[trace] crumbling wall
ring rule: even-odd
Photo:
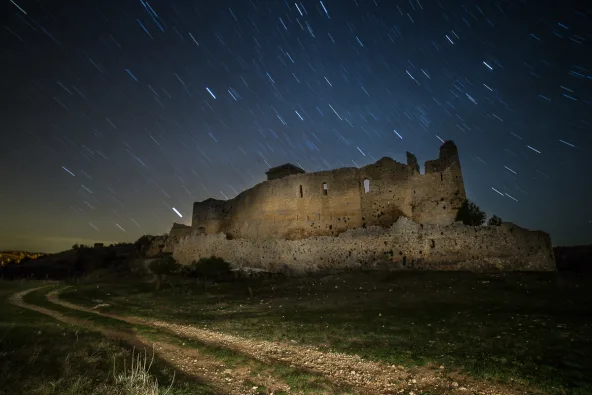
[[[173,223],[172,229],[171,229],[167,238],[164,244],[164,246],[161,252],[172,253],[175,245],[179,243],[180,239],[191,234],[193,229],[189,226],[183,224]]]
[[[413,185],[413,214],[412,218],[415,222],[425,224],[437,224],[444,225],[453,223],[459,210],[466,198],[465,188],[457,148],[450,140],[441,146],[438,160],[425,161],[425,174],[415,178]]]
[[[229,219],[229,211],[227,202],[210,198],[202,202],[197,202],[193,204],[192,223],[192,227],[195,228],[203,227],[205,233],[218,233],[226,230],[226,226],[225,226]]]
[[[426,175],[420,175],[416,157],[407,153],[407,165],[386,157],[361,168],[344,168],[328,171],[287,175],[261,183],[243,192],[233,199],[225,201],[210,199],[194,204],[192,227],[202,233],[208,234],[225,233],[229,238],[258,239],[300,239],[318,236],[334,236],[347,230],[373,226],[389,227],[401,216],[408,217],[419,223],[450,224],[455,220],[456,214],[466,196],[456,146],[450,141],[441,146],[439,159],[426,162]]]
[[[413,167],[399,163],[390,158],[386,157],[379,160],[375,164],[363,167],[359,171],[361,182],[361,199],[362,227],[375,226],[381,226],[386,227],[390,226],[401,216],[412,217],[412,191],[413,179],[418,176]]]
[[[341,270],[366,267],[380,267],[390,269],[487,271],[507,270],[528,271],[555,271],[555,263],[549,235],[543,232],[526,230],[510,223],[489,227],[470,227],[457,223],[447,226],[417,224],[403,216],[389,228],[373,227],[349,230],[337,236],[319,236],[297,240],[283,240],[279,239],[265,240],[229,239],[223,234],[198,235],[194,233],[183,238],[174,246],[173,255],[181,264],[187,264],[202,257],[218,256],[230,262],[236,267],[252,267],[272,271],[285,271],[304,273],[322,270]]]
[[[225,202],[220,201],[196,203],[194,209],[193,229],[204,228],[207,234],[223,232],[231,238],[263,239],[276,238],[294,239],[310,237],[316,235],[335,235],[348,229],[362,226],[359,177],[355,168],[344,168],[335,170],[305,174],[297,174],[259,184],[234,198]]]
[[[154,257],[164,253],[172,253],[175,245],[177,245],[182,237],[188,236],[192,234],[193,228],[184,224],[174,223],[168,235],[160,236],[149,236],[151,239],[144,253],[146,257]]]

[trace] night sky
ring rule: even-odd
[[[404,163],[406,150],[416,154],[420,162],[436,158],[442,141],[451,139],[458,145],[468,196],[487,212],[525,227],[549,232],[555,245],[592,243],[592,8],[589,2],[555,1],[333,0],[292,2],[269,0],[132,1],[0,0],[0,248],[52,252],[70,248],[75,243],[133,241],[143,234],[165,234],[174,221],[189,224],[193,201],[230,198],[264,180],[267,169],[290,161],[310,172],[348,166],[364,166],[386,155]]]

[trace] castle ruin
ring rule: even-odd
[[[438,159],[425,161],[425,174],[421,174],[416,157],[408,152],[406,165],[387,157],[360,168],[346,168],[310,173],[290,163],[275,167],[266,172],[267,180],[228,200],[209,199],[194,203],[191,227],[175,223],[166,240],[161,242],[163,252],[172,252],[176,259],[185,264],[202,257],[219,256],[240,267],[254,267],[274,271],[289,269],[293,272],[306,272],[325,269],[340,269],[364,266],[374,267],[455,270],[555,270],[551,240],[547,233],[529,231],[512,224],[490,227],[469,227],[454,221],[466,196],[457,147],[451,140],[441,145]]]
[[[401,164],[388,157],[382,158],[375,163],[359,168],[343,168],[327,171],[308,173],[290,163],[270,169],[267,173],[267,180],[229,200],[210,199],[195,203],[193,207],[192,228],[206,234],[225,233],[229,238],[256,239],[280,239],[293,240],[326,235],[337,235],[349,229],[364,228],[372,226],[389,227],[400,217],[405,216],[420,224],[433,224],[446,225],[454,223],[457,212],[466,197],[457,149],[453,142],[449,141],[441,146],[439,159],[425,162],[425,174],[420,174],[417,159],[411,153],[407,153],[407,164]]]

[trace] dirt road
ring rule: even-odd
[[[384,364],[365,360],[358,356],[340,353],[324,352],[312,347],[256,340],[220,333],[187,325],[183,325],[146,318],[105,313],[67,302],[59,298],[59,290],[54,290],[47,295],[49,301],[67,308],[93,313],[132,324],[138,324],[153,327],[176,335],[208,344],[227,348],[243,354],[267,364],[283,364],[323,375],[336,384],[350,386],[360,393],[367,394],[386,394],[393,393],[418,394],[424,391],[439,393],[461,392],[479,394],[523,394],[529,391],[477,380],[465,375],[455,374],[433,366],[414,368],[407,368],[400,366],[388,366]]]
[[[109,338],[125,342],[139,349],[153,350],[158,357],[173,366],[177,370],[211,384],[219,394],[236,394],[240,395],[260,393],[257,388],[268,388],[271,392],[280,391],[289,392],[290,388],[286,383],[272,376],[262,375],[254,378],[247,369],[231,369],[223,363],[215,358],[199,352],[198,350],[179,346],[165,342],[156,342],[132,332],[106,328],[84,319],[70,317],[56,311],[25,302],[24,297],[28,294],[45,287],[38,287],[16,293],[8,299],[13,304],[51,317],[66,324],[98,332]],[[254,380],[258,385],[253,385]]]

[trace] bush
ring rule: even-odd
[[[149,265],[149,268],[154,274],[165,275],[173,274],[181,270],[181,265],[170,255],[163,255],[153,260]]]
[[[488,227],[489,226],[500,226],[502,223],[503,222],[501,218],[494,214],[492,217],[491,216],[487,222]]]
[[[230,264],[223,259],[218,257],[213,256],[209,258],[201,258],[198,262],[195,261],[185,267],[184,272],[187,276],[197,278],[203,277],[204,281],[206,284],[206,292],[207,290],[207,279],[218,279],[224,275],[230,273]]]
[[[479,226],[484,224],[486,219],[486,215],[476,204],[472,202],[467,199],[463,203],[456,216],[456,221],[460,221],[464,224],[470,226]]]
[[[181,265],[170,255],[163,255],[151,261],[149,265],[149,269],[156,277],[155,285],[157,290],[160,289],[161,282],[165,279],[167,275],[175,274],[181,271]]]
[[[141,253],[143,253],[148,250],[153,239],[153,237],[147,235],[143,235],[134,243],[137,251]]]

